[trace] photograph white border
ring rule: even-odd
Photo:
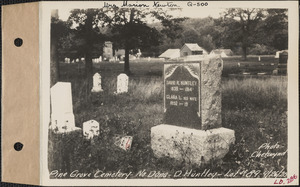
[[[40,76],[40,90],[41,116],[40,120],[41,128],[40,150],[41,178],[41,185],[56,186],[115,186],[119,185],[124,186],[153,186],[157,185],[162,186],[184,186],[188,185],[197,186],[208,185],[206,186],[219,185],[274,185],[275,179],[271,178],[263,179],[265,178],[237,179],[226,178],[220,179],[144,179],[49,179],[48,164],[48,131],[50,120],[50,20],[51,10],[64,8],[67,9],[73,9],[78,8],[82,9],[91,8],[103,8],[103,1],[92,1],[86,2],[71,1],[67,2],[40,2]],[[299,133],[299,124],[298,75],[298,46],[299,22],[298,1],[206,1],[210,4],[206,7],[194,7],[189,9],[195,12],[221,8],[288,8],[288,25],[289,33],[288,48],[289,52],[288,67],[288,156],[288,176],[295,174],[299,177],[299,172],[298,168],[299,162]],[[185,1],[174,1],[183,8],[188,8]],[[144,3],[148,3],[152,5],[154,1],[139,1]],[[295,186],[295,183],[290,184]]]

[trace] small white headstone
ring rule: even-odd
[[[102,56],[99,57],[99,62],[103,61],[102,60]]]
[[[128,91],[128,76],[126,74],[122,73],[117,77],[117,93],[127,93]]]
[[[73,112],[72,99],[71,83],[67,82],[57,82],[51,89],[51,127],[53,130],[57,130],[59,132],[67,132],[71,131],[75,129],[75,120]]]
[[[99,136],[100,132],[100,127],[98,122],[94,120],[90,120],[88,121],[83,123],[83,134],[87,139],[91,139],[95,136]]]
[[[259,55],[258,60],[259,61],[261,61],[261,57]]]
[[[91,91],[94,92],[100,92],[104,90],[102,90],[101,81],[101,75],[99,73],[95,73],[93,77],[93,87]]]
[[[76,62],[79,62],[80,61],[78,57],[76,60]]]

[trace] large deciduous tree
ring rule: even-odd
[[[50,82],[50,86],[52,86],[58,82],[60,77],[59,61],[61,56],[60,55],[59,51],[60,47],[60,43],[59,40],[67,35],[68,35],[69,30],[69,26],[68,22],[65,22],[59,19],[58,14],[58,10],[53,10],[51,14],[51,29],[50,56],[50,67],[51,75]]]
[[[101,33],[99,27],[105,25],[107,17],[103,9],[73,9],[69,18],[69,21],[73,23],[72,27],[74,27],[74,32],[75,38],[81,42],[76,43],[80,46],[76,46],[81,50],[78,52],[83,54],[85,59],[85,73],[87,80],[88,88],[92,86],[93,66],[92,60],[93,56],[93,50],[98,49],[99,44],[105,40],[105,36]]]
[[[231,9],[227,9],[224,13],[224,26],[228,27],[227,28],[226,31],[228,35],[228,39],[232,40],[234,42],[240,42],[241,44],[243,55],[243,59],[246,60],[247,56],[247,50],[252,44],[256,43],[258,38],[259,32],[259,24],[265,16],[265,11],[264,9],[254,8],[249,8],[245,9],[239,8],[229,8]]]
[[[131,50],[141,49],[145,48],[149,48],[152,46],[157,46],[159,43],[159,32],[154,28],[150,27],[146,24],[147,22],[147,17],[150,13],[146,9],[124,8],[114,8],[109,10],[112,15],[110,18],[109,25],[111,29],[112,33],[112,40],[114,43],[114,48],[124,48],[125,52],[124,73],[128,74],[132,73],[130,72],[129,55]]]
[[[268,9],[267,12],[268,13],[262,25],[262,30],[264,34],[264,38],[261,39],[264,41],[264,44],[272,47],[278,50],[283,50],[288,48],[288,22],[287,9]]]

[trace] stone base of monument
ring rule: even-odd
[[[176,126],[171,125],[161,124],[162,125],[155,126],[151,128],[151,146],[155,156],[159,158],[167,156],[179,161],[184,161],[199,165],[211,162],[212,160],[216,161],[221,159],[228,153],[230,145],[235,142],[235,138],[234,131],[226,128],[218,128],[206,130],[200,130]]]

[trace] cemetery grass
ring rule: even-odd
[[[100,136],[95,138],[91,141],[85,140],[82,136],[82,132],[75,132],[68,135],[57,135],[49,132],[49,171],[56,170],[70,172],[77,170],[81,172],[88,172],[95,173],[98,169],[107,172],[119,171],[126,172],[133,172],[133,179],[139,171],[144,170],[148,173],[168,173],[167,177],[171,177],[178,170],[186,171],[192,169],[196,172],[201,172],[205,169],[224,174],[230,170],[235,171],[243,171],[260,170],[261,172],[258,177],[263,177],[263,171],[279,171],[287,168],[287,156],[271,158],[251,158],[251,154],[256,151],[262,144],[267,143],[273,145],[277,142],[282,147],[274,152],[284,152],[287,148],[287,78],[283,76],[275,76],[264,78],[254,78],[236,79],[223,76],[222,81],[222,126],[235,130],[236,141],[222,161],[213,161],[209,164],[200,166],[191,164],[187,161],[179,162],[167,157],[161,158],[155,158],[151,149],[150,128],[163,122],[163,79],[161,75],[163,63],[153,63],[147,64],[131,63],[131,68],[133,75],[129,77],[129,93],[117,95],[113,94],[116,89],[116,76],[122,72],[123,64],[114,64],[102,63],[95,65],[95,71],[101,73],[104,92],[97,94],[91,94],[83,77],[83,69],[79,69],[76,64],[61,65],[61,81],[72,82],[73,108],[77,127],[82,127],[83,122],[93,119],[100,123]],[[113,144],[115,135],[126,136],[134,136],[131,150],[125,151]],[[246,177],[242,174],[234,176],[239,178]]]

